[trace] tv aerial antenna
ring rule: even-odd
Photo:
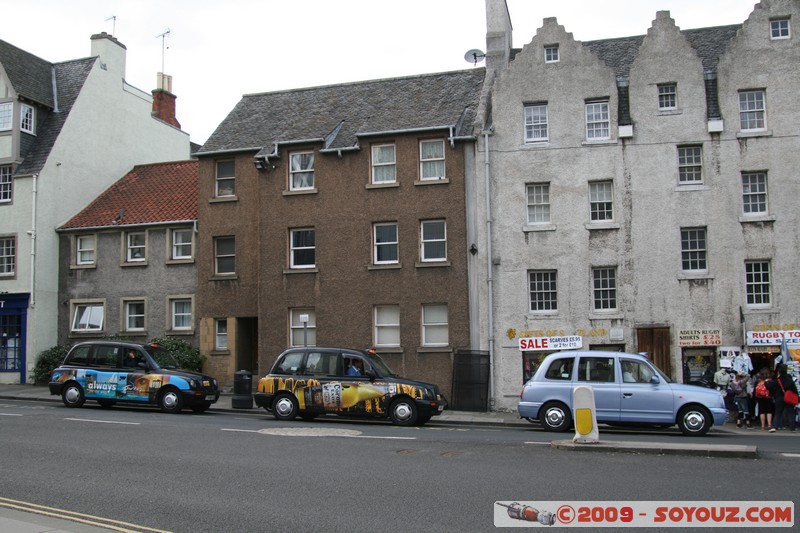
[[[164,68],[165,58],[165,50],[169,48],[165,44],[165,39],[172,33],[169,27],[164,32],[156,36],[156,38],[162,38],[162,67],[161,72],[163,73],[165,72]]]
[[[115,35],[116,15],[113,15],[106,19],[105,18],[105,22],[108,22],[109,20],[113,21],[112,24],[112,30],[111,35],[113,36]]]
[[[465,53],[464,57],[465,61],[470,62],[468,63],[473,63],[473,67],[474,66],[481,62],[485,59],[485,53],[478,49],[471,49]]]

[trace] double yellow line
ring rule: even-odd
[[[164,530],[156,529],[129,523],[71,511],[0,497],[0,507],[4,507],[25,512],[33,513],[89,525],[123,533],[142,533],[146,532],[157,533],[171,533]]]

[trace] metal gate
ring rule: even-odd
[[[453,395],[450,408],[456,410],[486,412],[488,408],[489,358],[489,351],[457,351],[454,360],[453,383]]]

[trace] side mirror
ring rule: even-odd
[[[660,380],[658,376],[657,375],[653,375],[650,379],[650,383],[653,384],[659,384],[660,382]]]

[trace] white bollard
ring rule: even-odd
[[[575,430],[576,432],[572,442],[579,443],[599,443],[599,433],[597,425],[594,395],[592,387],[581,385],[573,388],[573,415]]]

